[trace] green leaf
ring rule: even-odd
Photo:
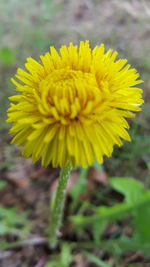
[[[96,249],[102,249],[105,251],[109,251],[111,254],[119,256],[122,252],[127,251],[142,251],[149,256],[150,248],[150,242],[144,243],[134,237],[133,238],[129,238],[123,235],[119,238],[114,240],[115,239],[104,240],[100,241],[97,245],[96,243]],[[91,246],[89,246],[87,247],[93,249],[93,244],[91,241]],[[86,248],[86,242],[84,246],[84,244],[81,245]]]
[[[46,263],[47,264],[43,266],[45,267],[57,267],[57,262],[53,261],[50,261]]]
[[[71,247],[68,243],[63,243],[61,249],[61,255],[60,255],[61,257],[61,261],[62,265],[67,266],[65,267],[69,266],[72,261],[72,257],[71,252],[72,248]]]
[[[27,214],[25,213],[18,214],[17,210],[14,208],[2,207],[1,205],[0,210],[0,235],[10,234],[14,234],[18,236],[19,237],[25,237],[25,236],[30,230],[30,224],[27,219]]]
[[[111,178],[110,183],[113,188],[124,195],[125,197],[124,201],[111,207],[105,206],[96,207],[96,208],[91,207],[91,209],[94,213],[94,215],[88,216],[83,216],[84,213],[79,214],[71,217],[71,219],[78,229],[84,228],[90,224],[96,246],[99,244],[105,249],[111,245],[111,251],[119,255],[122,251],[131,250],[140,250],[148,254],[150,246],[150,190],[144,189],[144,185],[132,178]],[[133,238],[123,239],[117,239],[112,242],[108,241],[105,242],[106,248],[103,247],[104,242],[100,239],[100,235],[107,224],[117,221],[118,219],[122,219],[126,216],[131,216],[131,223],[133,227]]]
[[[72,261],[72,255],[71,253],[72,249],[72,245],[69,244],[65,242],[63,242],[61,246],[61,250],[59,254],[53,254],[51,258],[50,257],[50,261],[44,266],[47,267],[58,267],[56,266],[63,267],[69,267]]]
[[[101,206],[95,209],[95,214],[91,216],[80,216],[82,215],[76,216],[71,216],[72,221],[76,224],[79,225],[87,225],[95,222],[99,220],[103,220],[108,221],[110,222],[115,220],[120,219],[130,214],[131,216],[133,212],[134,213],[136,208],[141,207],[142,207],[147,204],[150,203],[150,191],[148,191],[143,194],[142,198],[140,198],[135,202],[130,203],[126,203],[116,204],[115,206],[111,207],[109,207]]]
[[[144,185],[140,182],[132,178],[121,177],[123,178],[117,177],[118,178],[114,177],[116,178],[110,178],[109,181],[111,186],[117,191],[121,193],[125,196],[125,201],[128,203],[133,203],[134,201],[136,202],[142,195],[144,191]]]
[[[85,168],[81,168],[80,171],[80,176],[77,183],[74,185],[70,193],[72,198],[73,198],[72,205],[71,203],[71,208],[72,212],[74,211],[79,202],[79,198],[80,196],[85,190],[86,185],[87,181],[86,176],[87,178],[88,167],[87,169]]]
[[[82,194],[85,188],[85,186],[87,182],[86,178],[87,176],[88,169],[84,168],[81,168],[80,171],[80,176],[77,183],[75,185],[72,189],[71,192],[71,196],[75,199],[76,199],[80,196],[81,192]]]
[[[104,267],[110,267],[110,265],[109,265],[105,262],[103,261],[93,254],[86,252],[84,252],[84,254],[88,259],[89,261],[94,263],[97,265],[95,266]]]
[[[138,208],[135,213],[135,215],[133,219],[134,232],[134,236],[138,239],[143,243],[149,242],[150,244],[150,200],[149,202],[144,204],[143,206],[139,207]]]
[[[107,219],[106,221],[104,220],[100,220],[102,221],[98,220],[94,222],[92,228],[93,237],[95,242],[98,243],[100,239],[101,234],[102,234],[105,227],[107,223]]]

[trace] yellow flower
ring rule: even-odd
[[[91,50],[88,40],[85,42],[80,42],[79,48],[71,43],[68,48],[64,45],[60,49],[58,54],[54,47],[50,47],[50,51],[40,58],[40,63],[31,58],[27,58],[27,62],[25,65],[27,72],[19,68],[15,77],[22,82],[19,83],[13,79],[12,80],[20,94],[15,96],[9,97],[11,101],[19,102],[16,104],[12,104],[8,110],[8,121],[13,123],[10,133],[17,135],[13,138],[12,142],[24,147],[22,152],[23,156],[28,157],[32,155],[33,162],[37,161],[41,156],[43,166],[47,166],[51,162],[54,167],[58,166],[64,167],[68,161],[74,168],[78,163],[84,167],[92,164],[96,160],[102,164],[104,154],[110,158],[114,145],[122,146],[121,138],[130,141],[129,133],[125,130],[129,128],[125,116],[130,118],[135,116],[132,111],[140,111],[140,105],[144,102],[141,98],[142,90],[134,86],[142,82],[138,79],[139,75],[136,70],[131,68],[126,59],[122,59],[116,60],[117,52],[110,50],[105,52],[103,43]]]

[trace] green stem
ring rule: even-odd
[[[63,212],[64,208],[65,197],[66,193],[66,189],[70,171],[71,169],[70,165],[68,164],[66,167],[61,169],[60,175],[58,183],[52,209],[51,210],[50,216],[49,235],[49,247],[53,249],[56,247],[58,239],[58,235],[59,231],[62,221]]]

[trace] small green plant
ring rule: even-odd
[[[71,262],[72,262],[73,259],[71,251],[72,249],[71,245],[68,245],[70,244],[64,242],[63,244],[62,242],[61,249],[59,255],[57,254],[53,254],[49,262],[47,262],[47,264],[43,267],[58,267],[56,266],[63,267],[69,267]]]
[[[30,231],[31,227],[30,224],[27,219],[27,214],[25,213],[18,213],[16,208],[10,208],[1,206],[0,209],[0,236],[2,237],[8,235],[18,240],[22,240],[25,239],[25,238]],[[1,242],[0,249],[6,249],[12,246],[10,242],[2,241]]]
[[[112,253],[120,255],[123,251],[130,250],[139,250],[143,251],[146,255],[150,256],[150,231],[149,227],[150,223],[150,190],[146,190],[143,184],[139,182],[132,178],[117,178],[112,178],[109,180],[111,188],[120,193],[125,197],[122,203],[116,203],[111,206],[101,206],[97,207],[89,205],[91,210],[94,214],[91,216],[84,216],[86,209],[81,209],[81,213],[70,218],[76,227],[75,229],[80,232],[85,230],[86,226],[90,226],[92,231],[95,245],[107,250],[111,251]],[[113,223],[117,223],[119,219],[120,221],[127,217],[130,217],[130,225],[133,229],[133,233],[131,239],[122,233],[119,234],[119,238],[114,238],[104,241],[101,238],[104,230],[108,224]]]
[[[19,215],[16,209],[17,208],[10,208],[2,207],[1,205],[0,210],[0,223],[1,221],[0,230],[0,235],[13,234],[18,236],[19,237],[24,237],[24,233],[25,234],[29,232],[29,225],[27,222],[27,218],[26,220],[27,215],[26,213],[20,214]]]
[[[12,246],[11,242],[3,241],[3,237],[7,236],[5,235],[12,237],[12,240],[19,240],[17,241],[24,239],[30,231],[31,227],[31,226],[28,220],[27,219],[27,213],[18,213],[17,209],[14,207],[10,208],[2,206],[0,206],[0,236],[2,239],[0,246],[0,249],[6,249]],[[4,188],[6,186],[6,182],[1,181],[0,184],[0,190]]]

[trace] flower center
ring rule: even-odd
[[[68,124],[70,119],[74,119],[75,120],[79,119],[83,116],[87,116],[91,113],[94,108],[101,100],[101,91],[98,87],[96,79],[94,74],[70,69],[58,69],[60,70],[55,70],[43,80],[41,82],[39,88],[39,92],[41,96],[43,108],[57,120],[61,120],[64,124]]]

